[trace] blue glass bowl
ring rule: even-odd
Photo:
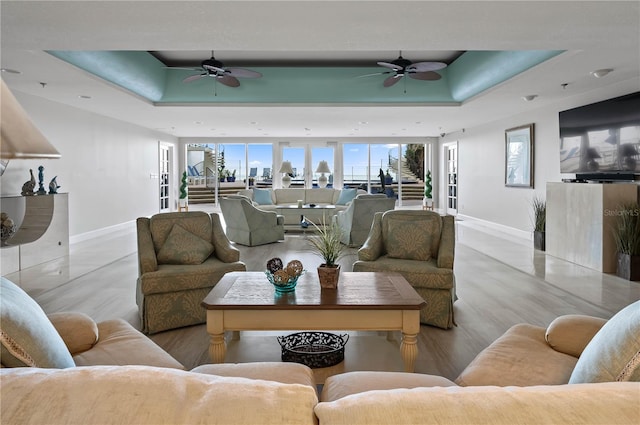
[[[279,284],[275,282],[273,274],[269,271],[265,271],[266,276],[270,283],[274,286],[276,293],[286,293],[293,292],[296,287],[298,279],[304,272],[304,270],[301,274],[294,278],[292,278],[284,284]]]

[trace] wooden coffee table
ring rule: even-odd
[[[418,350],[417,345],[417,335],[420,329],[419,313],[425,302],[400,274],[369,272],[341,272],[338,289],[321,289],[316,272],[312,271],[301,276],[295,291],[287,294],[277,294],[263,272],[237,272],[227,273],[201,303],[207,310],[207,332],[211,335],[209,353],[213,363],[224,363],[226,351],[225,331],[244,331],[309,330],[402,331],[400,349],[405,371],[413,372]]]

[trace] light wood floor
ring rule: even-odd
[[[607,318],[628,304],[640,299],[640,282],[630,282],[612,275],[600,273],[533,250],[531,242],[483,228],[472,222],[457,221],[457,234],[455,270],[459,300],[454,304],[457,327],[449,331],[422,325],[418,341],[419,349],[415,372],[441,375],[453,380],[477,354],[511,326],[523,322],[546,327],[556,316],[567,314],[584,314]],[[135,297],[137,266],[135,231],[132,223],[131,228],[108,237],[72,244],[69,256],[5,276],[26,290],[48,313],[62,311],[83,311],[98,321],[120,317],[139,327]],[[348,369],[401,370],[400,356],[383,335],[355,334],[347,345]],[[204,325],[200,325],[149,336],[189,369],[209,361],[207,353],[208,339]],[[307,268],[312,268],[319,260],[306,250],[305,235],[287,234],[286,241],[253,248],[238,246],[248,270],[262,271],[268,259],[277,256],[285,260],[300,259]],[[280,352],[275,338],[243,332],[242,345],[229,347],[227,361],[271,360]],[[340,261],[344,270],[349,270],[356,257],[356,249]],[[215,211],[215,207],[205,205],[197,208],[207,211]]]

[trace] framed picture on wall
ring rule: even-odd
[[[505,130],[505,186],[510,187],[521,187],[534,188],[534,123],[529,124]]]

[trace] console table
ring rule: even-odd
[[[615,273],[617,265],[617,251],[611,230],[616,221],[616,212],[621,203],[637,201],[640,185],[632,183],[568,183],[553,182],[547,183],[546,192],[547,209],[546,214],[546,253],[605,273]]]
[[[18,228],[15,234],[7,241],[7,245],[0,248],[3,275],[14,272],[64,256],[69,254],[69,234],[68,193],[59,193],[61,194],[26,196],[2,196],[2,210],[14,219]]]

